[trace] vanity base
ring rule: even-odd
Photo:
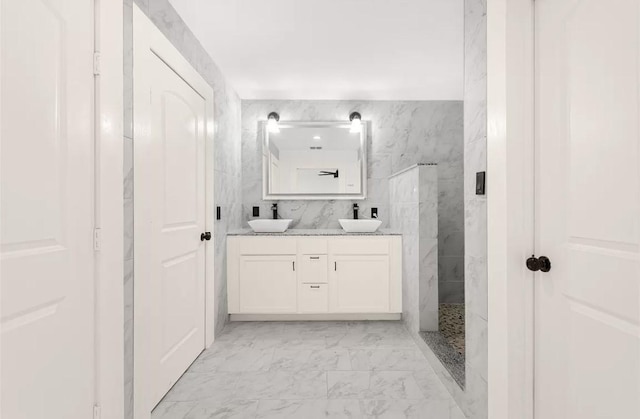
[[[401,320],[401,313],[372,313],[368,314],[352,313],[334,313],[312,314],[255,314],[238,313],[230,315],[229,321],[318,321],[383,321],[394,321]]]
[[[233,316],[250,315],[252,320],[271,319],[365,320],[387,319],[390,315],[397,320],[402,310],[402,237],[398,235],[350,236],[288,236],[283,236],[230,236],[227,241],[227,283],[228,313]]]

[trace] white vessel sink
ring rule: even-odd
[[[281,233],[286,231],[290,225],[292,221],[291,219],[256,219],[248,222],[253,231],[259,233]]]
[[[375,232],[379,228],[382,223],[380,220],[372,219],[339,219],[339,223],[346,232],[355,233],[370,233]]]

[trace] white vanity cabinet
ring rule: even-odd
[[[296,281],[295,263],[297,257],[286,255],[240,255],[239,276],[242,280],[238,282],[240,296],[244,297],[240,301],[240,312],[257,313],[286,313],[295,312],[297,308]]]
[[[384,255],[337,255],[333,258],[334,270],[331,275],[330,286],[331,290],[330,305],[332,312],[349,313],[368,313],[389,312],[390,306],[389,290],[390,286],[389,257]]]
[[[401,289],[402,280],[401,235],[348,236],[344,235],[326,236],[274,236],[232,235],[228,237],[228,276],[228,306],[230,315],[252,320],[285,318],[327,318],[331,319],[372,318],[392,318],[384,315],[398,315],[402,312]]]

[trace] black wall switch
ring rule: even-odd
[[[377,218],[378,216],[378,208],[374,207],[372,207],[371,210],[371,218]]]
[[[476,175],[476,195],[485,195],[485,186],[486,172],[482,171],[484,172],[477,172]]]
[[[259,207],[257,206],[253,206],[253,217],[259,217]]]
[[[219,220],[221,219],[221,208],[222,207],[218,206],[216,208],[216,219]]]

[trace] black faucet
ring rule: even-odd
[[[353,217],[356,221],[358,218],[358,211],[359,207],[357,203],[354,203],[353,206]]]
[[[273,203],[271,207],[271,208],[273,215],[273,220],[278,219],[277,203]]]

